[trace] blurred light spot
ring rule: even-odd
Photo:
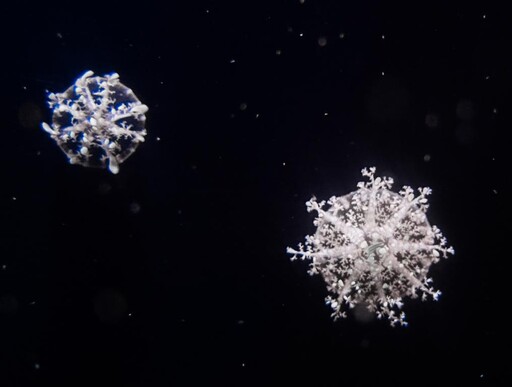
[[[98,193],[102,195],[105,195],[111,192],[112,188],[112,187],[109,183],[105,182],[103,183],[101,183],[98,188]]]
[[[425,125],[429,128],[433,129],[438,127],[439,123],[439,118],[437,114],[433,113],[428,113],[425,117]]]
[[[140,204],[136,202],[131,202],[133,203],[130,203],[129,209],[132,214],[136,214],[140,212],[141,208]]]

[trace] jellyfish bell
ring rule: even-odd
[[[45,122],[41,124],[43,130],[48,133],[67,156],[70,163],[90,167],[107,168],[111,172],[117,175],[121,163],[134,153],[140,143],[144,142],[146,118],[145,114],[148,110],[147,105],[141,103],[132,90],[120,82],[118,73],[113,73],[94,77],[93,71],[87,71],[75,81],[75,83],[62,93],[48,92],[48,103],[53,112],[51,125]]]

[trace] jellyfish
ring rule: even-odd
[[[68,157],[70,163],[90,167],[106,168],[114,174],[118,174],[120,164],[126,160],[137,148],[140,143],[144,142],[144,137],[147,133],[145,129],[147,106],[138,99],[131,89],[122,84],[117,73],[107,74],[102,77],[94,75],[93,71],[87,71],[75,81],[75,83],[62,93],[48,93],[48,104],[53,111],[52,124],[42,123],[42,127],[51,137]]]
[[[288,247],[287,252],[292,255],[292,260],[300,259],[309,261],[309,275],[322,275],[329,294],[324,301],[332,308],[332,318],[347,317],[346,310],[360,306],[381,318],[386,317],[392,326],[398,325],[407,326],[405,313],[402,309],[404,299],[420,297],[424,301],[430,298],[437,300],[442,293],[432,287],[432,279],[427,275],[431,266],[454,252],[438,227],[429,223],[426,214],[431,188],[419,188],[417,197],[411,187],[405,186],[397,193],[391,190],[393,180],[388,177],[375,177],[376,168],[363,169],[361,174],[370,180],[358,183],[357,190],[339,197],[333,196],[326,202],[312,198],[306,204],[308,212],[316,211],[318,215],[314,222],[317,229],[314,235],[306,236],[304,244],[299,244],[298,249]]]

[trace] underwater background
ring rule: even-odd
[[[0,156],[0,386],[265,386],[269,385],[318,386],[413,384],[504,385],[512,376],[508,353],[512,340],[508,311],[510,306],[511,164],[507,137],[511,127],[512,82],[509,21],[505,10],[487,1],[409,2],[322,0],[199,1],[133,4],[117,2],[85,3],[10,2],[2,9],[2,102]],[[314,215],[306,211],[305,202],[314,196],[321,200],[354,192],[362,168],[375,166],[379,175],[393,177],[396,190],[404,185],[432,188],[428,220],[440,227],[456,254],[432,266],[429,273],[442,294],[438,302],[404,299],[409,326],[392,328],[387,321],[349,311],[347,318],[333,321],[325,301],[327,292],[321,276],[309,276],[307,261],[292,262],[285,250],[315,232]],[[40,125],[52,120],[46,92],[63,92],[88,69],[99,75],[115,72],[148,108],[145,141],[121,166],[118,173],[72,165]]]

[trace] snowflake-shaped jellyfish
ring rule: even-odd
[[[75,84],[62,93],[48,93],[48,102],[53,111],[52,125],[42,122],[42,127],[56,142],[68,157],[70,163],[90,167],[108,168],[114,174],[118,173],[120,164],[128,158],[144,140],[146,133],[145,124],[148,107],[140,102],[131,89],[122,84],[117,73],[93,77],[93,71],[88,71],[76,80]]]
[[[378,318],[387,317],[393,327],[397,324],[406,325],[402,299],[408,297],[415,298],[419,295],[425,300],[430,296],[436,301],[441,293],[431,287],[432,280],[427,276],[430,266],[449,254],[454,254],[454,249],[449,247],[439,228],[430,225],[426,215],[428,204],[427,196],[431,193],[431,188],[418,188],[419,195],[415,196],[411,187],[405,186],[397,193],[390,190],[394,181],[387,177],[375,177],[375,168],[362,169],[362,175],[367,177],[370,181],[358,183],[357,190],[341,197],[332,197],[326,202],[330,207],[324,210],[325,201],[318,202],[315,197],[306,203],[308,212],[315,211],[319,214],[314,222],[317,229],[314,235],[306,236],[305,244],[299,244],[298,250],[288,247],[287,252],[293,255],[292,260],[299,258],[310,261],[309,275],[321,274],[330,294],[325,301],[333,309],[332,318],[346,317],[346,309],[361,305],[376,314]]]

